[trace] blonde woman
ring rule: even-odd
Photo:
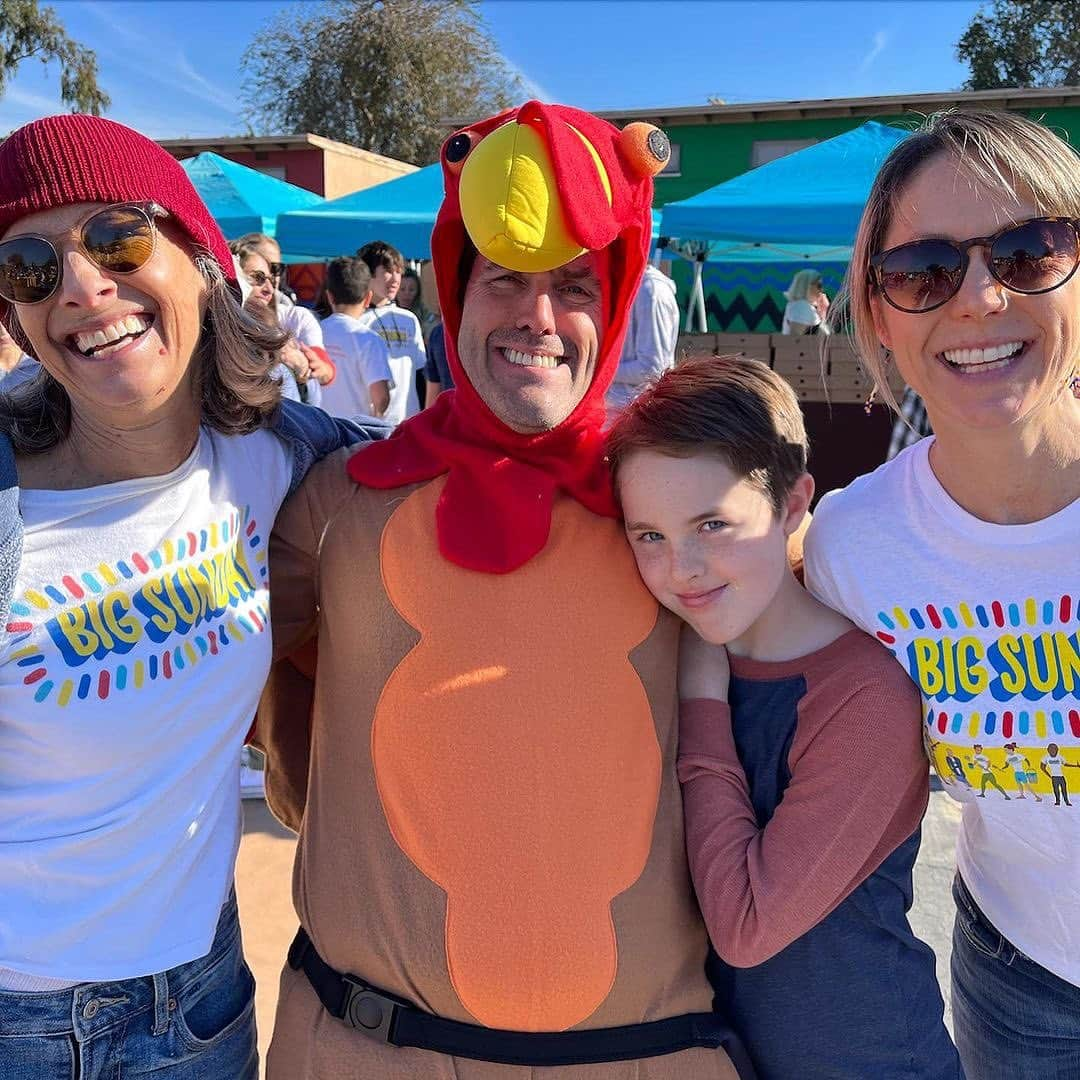
[[[954,895],[958,904],[951,957],[954,1033],[969,1080],[1044,1080],[1080,1076],[1080,811],[1051,801],[1052,777],[1025,768],[1023,787],[1009,761],[1040,761],[1051,742],[1066,758],[1080,747],[1080,684],[1077,680],[1080,556],[1080,403],[1075,396],[1080,345],[1080,242],[1080,164],[1074,151],[1048,129],[1014,114],[952,112],[936,116],[891,152],[875,181],[857,235],[847,286],[857,345],[883,399],[896,406],[885,375],[892,364],[924,400],[935,434],[821,502],[805,546],[809,588],[886,645],[922,689],[924,737],[941,746],[935,760],[981,761],[1005,796],[983,797],[968,784],[948,783],[946,790],[964,804]]]
[[[828,333],[829,329],[825,322],[829,302],[824,290],[820,273],[810,268],[796,272],[788,289],[784,294],[788,301],[783,316],[782,333],[788,335]]]

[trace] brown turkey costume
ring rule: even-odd
[[[260,709],[259,740],[268,752],[267,796],[279,817],[299,832],[293,895],[303,931],[283,973],[268,1080],[487,1080],[735,1080],[739,1046],[712,1008],[705,968],[707,940],[688,877],[676,766],[676,622],[641,585],[618,519],[602,457],[603,396],[617,364],[628,313],[647,259],[652,178],[668,154],[663,134],[640,124],[622,132],[584,112],[533,102],[454,135],[442,150],[446,195],[431,241],[455,389],[380,445],[323,460],[280,514],[271,549],[273,627],[278,663]],[[605,309],[593,382],[568,418],[548,432],[520,435],[495,417],[466,375],[456,352],[465,285],[475,251],[519,276],[553,271],[586,252],[596,252]]]

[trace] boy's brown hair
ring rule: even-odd
[[[613,479],[617,484],[619,467],[634,451],[647,450],[678,457],[713,453],[767,498],[778,514],[798,478],[807,471],[808,443],[800,406],[791,386],[762,362],[738,357],[690,359],[664,374],[624,409],[607,435],[607,455]]]

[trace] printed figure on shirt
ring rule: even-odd
[[[927,737],[926,743],[930,758],[944,784],[961,783],[970,789],[971,785],[965,773],[962,759],[955,753],[951,747],[945,746],[939,742]],[[942,772],[937,757],[938,750],[944,748],[944,759],[945,765],[951,777]]]
[[[961,1080],[959,1059],[946,1031],[932,952],[911,932],[912,874],[930,782],[922,751],[918,692],[880,644],[805,591],[789,566],[791,538],[797,536],[813,494],[805,428],[794,389],[763,363],[733,357],[684,362],[627,405],[609,432],[608,451],[627,533],[642,579],[659,602],[684,620],[679,672],[680,732],[678,765],[693,880],[715,951],[708,965],[717,1007],[729,1013],[750,1054],[759,1080]]]
[[[984,798],[987,786],[991,785],[1003,795],[1006,800],[1010,800],[1010,796],[1006,793],[994,775],[992,766],[981,745],[976,743],[972,748],[973,756],[967,759],[968,767],[979,772],[980,790],[977,797]]]
[[[1065,761],[1061,754],[1057,744],[1052,743],[1047,746],[1047,756],[1040,764],[1040,768],[1050,780],[1055,801],[1054,806],[1060,806],[1063,800],[1066,806],[1071,806],[1066,778],[1062,768],[1080,768],[1080,764],[1075,764]]]
[[[1033,786],[1037,780],[1037,776],[1026,756],[1020,752],[1015,742],[1006,743],[1003,749],[1007,752],[1005,762],[1001,769],[1010,771],[1019,791],[1019,798],[1024,800],[1026,791],[1030,791],[1036,802],[1042,802],[1042,798]]]

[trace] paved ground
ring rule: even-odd
[[[237,867],[237,889],[246,955],[257,982],[256,1000],[259,1031],[260,1055],[264,1059],[272,1027],[280,972],[287,947],[297,927],[291,901],[291,878],[294,844],[293,836],[273,819],[262,800],[249,800],[244,803],[244,833]],[[942,791],[934,791],[924,826],[922,848],[915,875],[915,902],[911,919],[916,932],[934,948],[938,959],[938,971],[946,1004],[946,1017],[949,1022],[948,970],[953,906],[949,889],[954,865],[953,851],[960,810]]]

